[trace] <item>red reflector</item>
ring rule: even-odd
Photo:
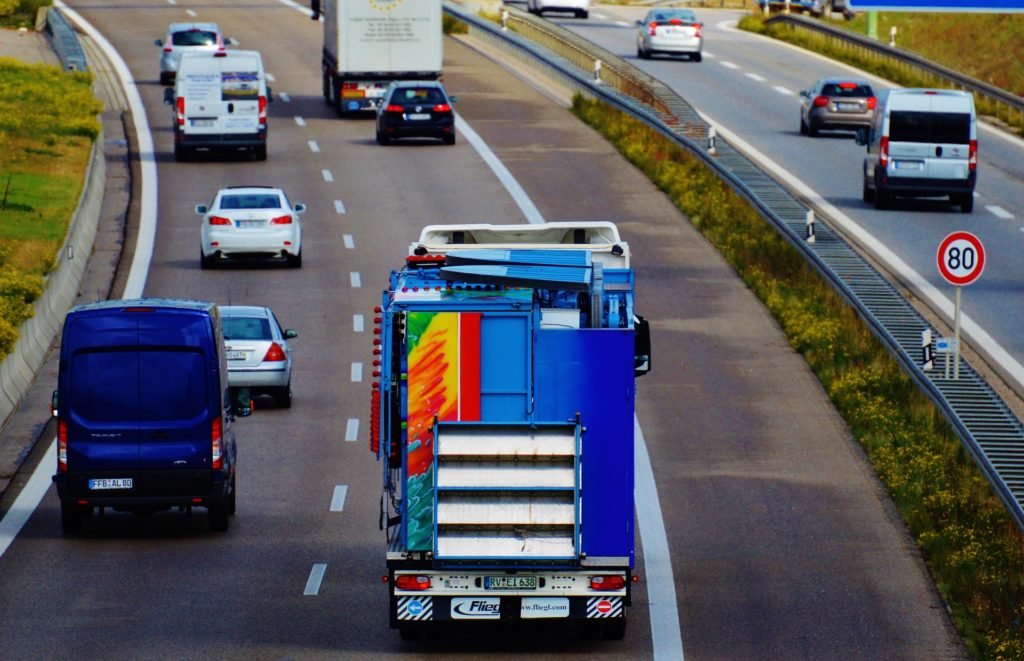
[[[163,48],[163,52],[165,52],[169,53],[173,50],[171,46],[166,46]]]
[[[276,217],[270,220],[270,225],[275,225],[292,224],[293,220],[291,215],[283,215],[285,216]]]
[[[682,25],[682,21],[679,19],[671,19],[669,22],[670,25]]]
[[[231,222],[228,218],[215,216],[211,216],[209,219],[209,225],[231,225]]]
[[[813,105],[816,107],[824,107],[828,105],[829,101],[828,97],[820,95],[814,98]]]
[[[80,499],[77,502],[78,505],[88,505],[89,503],[89,501],[88,500]]]
[[[350,90],[357,89],[357,83],[347,82],[343,83],[342,84],[342,89],[345,90]]]
[[[405,110],[403,106],[394,104],[390,104],[385,107],[385,112],[392,112],[403,113]]]
[[[192,498],[192,503],[197,504],[202,503],[202,500],[204,500],[200,497],[196,497]]]
[[[873,96],[867,99],[867,107],[870,109],[875,109],[877,105],[877,98]]]
[[[425,590],[431,588],[431,579],[427,576],[405,575],[396,576],[396,588],[400,590]]]
[[[214,58],[226,57],[227,54],[226,51],[218,51],[214,53]]]
[[[969,143],[969,170],[973,171],[976,170],[977,164],[977,139],[972,139]]]
[[[611,591],[623,589],[626,585],[626,580],[624,576],[618,575],[605,575],[603,576],[592,576],[590,580],[590,588],[594,590]]]
[[[284,353],[280,346],[276,342],[272,342],[266,353],[263,362],[275,362],[284,361],[286,358]]]
[[[437,113],[442,113],[451,112],[451,108],[449,104],[445,103],[443,104],[439,104],[434,106],[433,111]]]
[[[858,86],[856,83],[848,82],[843,82],[838,84],[841,89],[854,89]]]

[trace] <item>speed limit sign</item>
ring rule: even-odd
[[[963,231],[950,233],[941,243],[937,253],[938,269],[943,277],[951,284],[959,286],[971,284],[980,276],[984,268],[985,260],[985,252],[981,241],[973,234]]]

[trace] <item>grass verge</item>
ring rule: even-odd
[[[1024,537],[939,411],[914,384],[848,305],[809,267],[803,257],[707,167],[697,159],[640,122],[604,104],[575,97],[573,112],[605,137],[660,188],[723,255],[776,318],[793,347],[804,356],[862,447],[897,505],[970,652],[984,659],[1024,659]]]
[[[33,314],[32,304],[42,292],[44,279],[53,267],[55,256],[63,242],[80,195],[92,144],[101,131],[97,115],[103,107],[91,90],[92,76],[86,73],[67,73],[52,65],[27,65],[11,58],[0,58],[0,361],[13,350],[18,327]]]

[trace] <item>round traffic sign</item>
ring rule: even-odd
[[[940,244],[937,254],[937,262],[940,273],[947,281],[954,285],[968,285],[975,281],[982,273],[985,263],[985,252],[981,241],[974,235],[965,231],[957,231],[946,236]]]

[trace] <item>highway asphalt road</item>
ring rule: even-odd
[[[638,311],[653,320],[654,372],[639,383],[638,414],[659,496],[637,501],[646,514],[659,505],[667,533],[677,602],[650,604],[648,581],[644,551],[626,641],[582,641],[560,629],[462,633],[422,644],[403,643],[387,625],[383,532],[378,531],[379,468],[366,446],[372,311],[389,268],[398,267],[422,225],[441,222],[524,222],[523,213],[464,137],[453,147],[433,145],[376,146],[371,122],[335,118],[320,98],[319,25],[275,0],[234,7],[216,2],[81,2],[72,5],[110,39],[136,76],[156,142],[160,185],[158,238],[145,294],[271,305],[284,325],[298,329],[293,409],[260,408],[237,425],[240,440],[239,511],[225,535],[207,532],[205,514],[162,513],[143,518],[115,513],[88,522],[86,535],[68,539],[60,534],[58,502],[52,489],[0,563],[0,648],[6,658],[381,658],[393,656],[463,658],[675,658],[682,652],[692,659],[962,659],[963,652],[918,554],[872,470],[808,369],[755,298],[660,192],[563,107],[459,41],[445,40],[445,81],[463,119],[490,145],[547,220],[614,220],[632,247],[639,285]],[[178,164],[171,155],[170,114],[157,81],[158,51],[152,44],[170,21],[215,20],[228,35],[263,53],[278,100],[270,107],[269,161],[223,160]],[[207,202],[221,185],[283,184],[294,201],[306,202],[304,267],[199,270],[197,202]],[[650,622],[662,623],[666,609],[677,614],[683,650],[657,647]],[[326,564],[322,580],[307,594],[315,564]]]

